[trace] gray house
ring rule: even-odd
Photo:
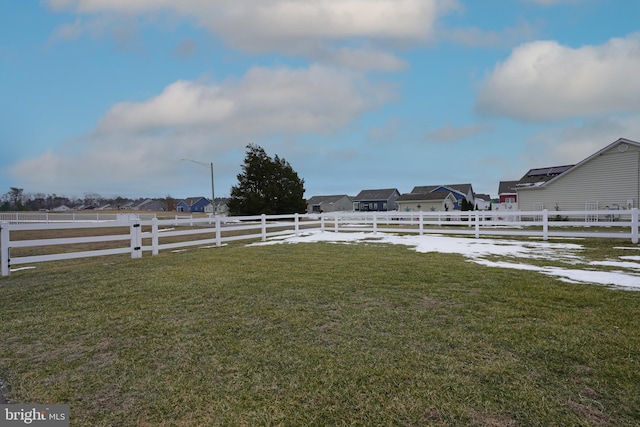
[[[626,209],[637,208],[640,197],[640,143],[623,138],[620,138],[582,161],[561,171],[537,169],[530,171],[528,179],[523,179],[517,186],[518,207],[521,211],[538,210],[583,210]]]
[[[357,211],[392,211],[397,209],[397,205],[396,201],[400,195],[397,189],[391,189],[362,190],[353,200],[353,208]]]
[[[307,213],[320,213],[325,212],[348,211],[353,209],[353,199],[347,195],[329,195],[327,196],[314,196],[307,200]]]
[[[133,210],[158,211],[167,211],[167,206],[166,201],[161,199],[156,200],[150,199],[147,199],[132,207]]]

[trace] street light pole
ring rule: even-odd
[[[190,159],[188,159],[184,158],[180,160],[187,161],[188,161],[199,165],[205,167],[210,168],[211,178],[211,197],[212,195],[211,201],[213,208],[213,214],[215,217],[216,213],[215,201],[214,184],[213,162],[207,163],[206,163]]]

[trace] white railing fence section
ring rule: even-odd
[[[155,218],[145,220],[132,216],[123,216],[110,221],[90,222],[44,222],[20,223],[0,222],[0,259],[2,276],[9,276],[12,266],[40,262],[129,253],[132,258],[141,258],[145,251],[157,256],[158,251],[196,246],[210,246],[219,247],[226,242],[242,240],[266,240],[271,237],[294,234],[299,235],[302,231],[365,232],[388,232],[399,233],[472,235],[478,238],[483,235],[540,237],[544,240],[554,237],[630,239],[636,245],[639,239],[639,215],[636,209],[617,211],[613,216],[610,211],[524,211],[504,212],[479,211],[459,212],[344,212],[309,215],[298,214],[200,218],[180,217],[162,220]],[[11,248],[57,246],[104,242],[127,242],[116,248],[95,249],[82,251],[11,257]],[[121,234],[108,234],[73,237],[11,240],[12,232],[29,231],[88,229],[102,229],[118,228],[123,230]]]
[[[113,221],[125,219],[132,219],[149,220],[156,217],[156,213],[108,213],[96,211],[72,212],[28,212],[22,211],[20,212],[0,212],[0,222],[6,222],[15,224],[26,223],[47,223],[70,222],[98,222]]]

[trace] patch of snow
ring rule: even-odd
[[[12,268],[11,267],[10,272],[12,272],[24,270],[34,269],[37,267],[33,266],[25,266],[27,267]]]
[[[254,243],[250,245],[267,245],[287,243],[299,243],[322,242],[349,244],[373,242],[391,244],[400,244],[412,247],[418,252],[426,253],[433,252],[459,254],[469,258],[473,262],[484,266],[534,271],[556,277],[560,280],[571,283],[586,283],[611,286],[640,291],[640,275],[624,271],[601,271],[581,269],[569,269],[547,266],[542,267],[520,262],[491,261],[485,258],[492,256],[499,256],[516,258],[559,261],[573,265],[583,264],[587,266],[611,266],[629,269],[640,269],[640,264],[633,262],[615,261],[588,262],[578,254],[583,250],[583,246],[575,243],[560,243],[462,238],[430,234],[421,236],[415,235],[397,235],[386,233],[357,232],[345,233],[315,231],[302,233],[298,235],[281,235],[264,242]],[[631,257],[634,261],[640,259],[640,257]]]
[[[589,265],[593,265],[610,266],[624,268],[636,269],[640,269],[640,265],[639,263],[629,262],[613,261],[609,260],[610,261],[593,261],[589,263]]]

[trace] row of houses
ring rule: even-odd
[[[520,179],[500,181],[497,189],[498,197],[492,200],[489,195],[475,193],[471,183],[415,186],[410,193],[401,194],[396,188],[366,189],[353,196],[344,194],[314,196],[307,200],[307,213],[346,211],[393,211],[416,212],[465,210],[530,211],[544,210],[569,211],[637,208],[640,198],[640,143],[624,138],[620,138],[577,164],[544,167],[529,169]],[[212,213],[214,209],[209,200],[203,197],[197,197],[181,200],[177,206],[177,212],[199,212]],[[216,204],[216,213],[226,214],[226,204],[222,201]]]
[[[489,210],[491,205],[490,195],[474,193],[472,185],[468,184],[459,184],[424,186],[416,186],[410,193],[402,194],[395,188],[362,190],[357,196],[353,197],[346,195],[314,196],[307,201],[308,213],[314,213],[344,211],[390,211],[395,210],[408,212],[413,211],[443,211],[462,210],[466,207],[479,210]]]
[[[98,206],[90,204],[75,206],[73,208],[63,204],[50,210],[54,212],[64,212],[74,210],[74,211],[87,210],[133,210],[156,211],[167,211],[167,205],[166,200],[162,199],[143,199],[145,200],[129,201],[120,205],[115,205],[109,204]]]
[[[620,138],[577,164],[546,167],[530,169],[519,179],[499,182],[497,199],[492,200],[488,195],[475,193],[471,184],[416,186],[410,193],[400,194],[396,188],[363,190],[356,196],[340,195],[318,196],[311,197],[307,202],[309,213],[344,211],[443,211],[472,209],[479,210],[521,210],[526,211],[547,210],[566,211],[638,208],[640,197],[640,143],[624,138]]]

